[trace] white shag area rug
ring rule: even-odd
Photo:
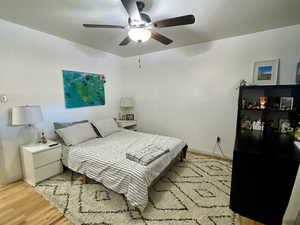
[[[49,179],[39,184],[35,189],[48,200],[66,216],[71,221],[77,225],[160,225],[164,224],[179,225],[239,225],[239,217],[229,209],[229,202],[231,178],[231,164],[220,160],[210,159],[205,157],[188,154],[186,162],[177,162],[161,180],[150,189],[149,200],[148,206],[142,214],[134,210],[128,204],[124,196],[114,192],[108,189],[102,185],[93,181],[89,180],[89,184],[83,184],[81,176],[68,170],[62,174]]]

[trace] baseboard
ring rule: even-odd
[[[194,149],[190,148],[189,147],[188,152],[192,154],[205,156],[221,160],[232,162],[232,158],[231,158],[227,156],[225,156],[229,158],[220,157],[222,156],[215,155],[209,152],[205,151],[201,151]]]

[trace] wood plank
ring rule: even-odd
[[[64,217],[61,213],[46,200],[42,196],[37,193],[33,187],[22,181],[20,181],[6,186],[2,186],[0,190],[0,207],[1,211],[0,220],[0,224],[11,225],[73,225],[69,220]],[[8,213],[4,215],[5,211]]]
[[[26,217],[23,215],[19,216],[18,216],[7,222],[6,225],[20,225],[25,224],[26,220]]]

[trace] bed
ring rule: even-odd
[[[149,134],[122,129],[121,131],[112,134],[104,138],[96,138],[74,146],[64,146],[62,160],[64,165],[70,169],[94,180],[101,183],[108,188],[116,192],[124,195],[130,205],[142,211],[145,209],[148,203],[148,189],[153,183],[157,181],[162,174],[179,155],[182,161],[185,157],[187,146],[182,140],[175,138]],[[168,148],[170,151],[154,161],[147,166],[143,166],[126,158],[126,151],[133,148],[141,148],[150,143],[164,148]]]

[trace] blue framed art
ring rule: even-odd
[[[278,81],[279,66],[280,60],[278,59],[274,59],[276,60],[270,60],[266,61],[256,62],[254,64],[253,81],[255,85],[276,85]]]
[[[64,93],[65,97],[65,102],[66,108],[72,108],[85,107],[92,106],[105,105],[105,91],[104,86],[105,82],[105,75],[82,72],[71,71],[63,70]]]

